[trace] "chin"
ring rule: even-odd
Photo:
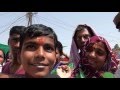
[[[33,77],[36,78],[43,78],[47,76],[49,74],[46,72],[37,72],[39,73],[35,73]]]

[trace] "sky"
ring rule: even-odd
[[[64,47],[64,52],[68,55],[69,55],[71,44],[73,34],[75,29],[76,29],[77,25],[82,24],[86,24],[90,26],[97,34],[105,38],[109,43],[112,49],[116,43],[120,45],[120,33],[116,28],[113,22],[113,20],[115,16],[118,12],[32,12],[34,13],[33,18],[32,24],[43,24],[48,26],[52,28],[53,28],[56,33],[58,37],[59,41],[61,41]],[[27,20],[26,15],[27,12],[0,12],[0,43],[5,44],[7,45],[7,41],[9,36],[9,32],[10,28],[11,28],[16,25],[23,25],[27,26],[28,22],[28,18]]]

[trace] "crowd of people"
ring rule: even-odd
[[[78,25],[75,30],[73,34],[70,51],[70,55],[69,56],[64,53],[63,46],[53,29],[51,27],[41,24],[33,24],[27,27],[23,26],[14,26],[10,29],[8,43],[10,50],[8,51],[6,55],[1,48],[0,51],[0,78],[119,78],[120,76],[119,72],[120,74],[119,62],[117,61],[115,56],[108,42],[104,37],[100,36],[98,36],[95,32],[89,25],[83,24]],[[119,25],[115,23],[117,26],[119,29]]]

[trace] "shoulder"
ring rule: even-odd
[[[11,62],[7,62],[2,68],[2,73],[8,73],[10,68]]]
[[[2,67],[10,66],[12,62],[8,62]]]

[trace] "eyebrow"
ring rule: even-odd
[[[36,45],[40,43],[37,42],[29,41],[30,42],[25,42],[24,45],[35,44],[33,45],[37,44]],[[50,45],[54,47],[55,47],[55,45],[51,43],[45,43],[46,45]]]
[[[11,40],[19,40],[21,38],[19,37],[11,37]]]
[[[103,51],[107,51],[102,48],[95,48]]]
[[[38,44],[35,42],[31,41],[29,42],[25,42],[24,45],[34,44]]]
[[[81,35],[78,35],[78,37],[85,36],[92,36],[89,34],[85,34]]]

